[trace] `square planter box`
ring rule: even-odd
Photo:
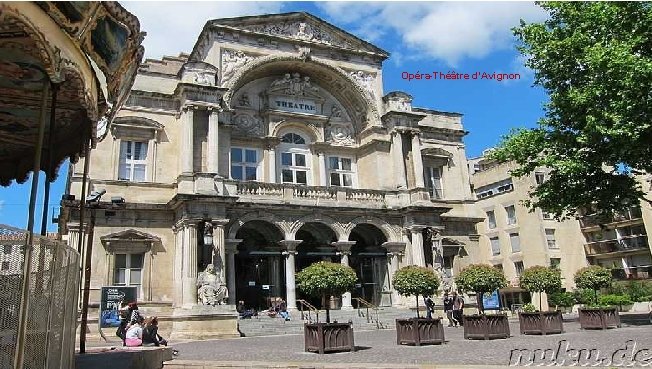
[[[539,334],[543,335],[552,334],[558,334],[563,332],[562,311],[549,311],[545,312],[519,312],[520,334]]]
[[[609,308],[582,308],[578,309],[580,324],[582,329],[604,329],[620,327],[620,319],[617,307],[611,307]]]
[[[418,346],[428,344],[440,344],[444,343],[444,328],[440,318],[431,319],[421,318],[412,318],[410,319],[396,319],[397,344],[400,345],[405,344]]]
[[[304,326],[305,352],[315,352],[321,354],[329,352],[346,351],[355,351],[354,338],[352,323],[306,323]]]
[[[510,332],[507,314],[486,315],[463,315],[464,337],[466,339],[493,339],[510,338]]]

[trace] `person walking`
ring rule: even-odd
[[[454,322],[453,313],[453,300],[451,296],[449,296],[448,292],[445,292],[444,295],[443,301],[444,309],[448,322],[448,326],[451,327],[453,326],[453,320]]]
[[[426,318],[428,319],[432,319],[432,315],[434,311],[435,306],[434,302],[430,296],[424,296],[424,304],[426,308],[427,315]]]
[[[456,291],[454,291],[452,296],[453,302],[453,320],[455,321],[455,325],[463,326],[463,313],[464,301],[462,297],[458,295]]]

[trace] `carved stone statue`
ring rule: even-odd
[[[223,304],[228,296],[228,290],[224,282],[215,271],[213,264],[208,264],[204,272],[199,273],[197,281],[197,288],[198,302],[203,305],[207,305],[214,306],[219,304]]]

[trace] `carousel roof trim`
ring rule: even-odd
[[[134,81],[144,50],[141,45],[144,35],[140,30],[139,20],[116,2],[0,2],[0,185],[9,185],[13,179],[23,183],[34,168],[34,149],[38,147],[39,127],[44,126],[43,153],[39,167],[46,172],[48,180],[55,180],[59,165],[68,157],[74,162],[84,154],[86,146],[104,138],[116,113],[125,102]],[[53,111],[54,119],[49,118]],[[53,142],[48,143],[50,135]]]

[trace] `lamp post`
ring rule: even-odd
[[[88,311],[90,290],[91,270],[92,254],[94,231],[97,209],[115,209],[124,206],[125,200],[121,197],[111,197],[111,205],[99,203],[101,198],[106,192],[105,188],[99,191],[93,191],[90,195],[85,198],[85,205],[90,211],[90,219],[88,229],[88,233],[87,244],[84,257],[84,281],[82,301],[81,312],[80,337],[80,354],[85,353],[86,336],[86,332],[88,324]]]

